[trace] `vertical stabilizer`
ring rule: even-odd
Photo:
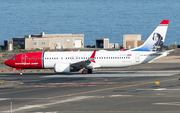
[[[162,51],[163,43],[164,43],[167,30],[168,26],[169,20],[163,20],[157,27],[149,37],[144,43],[144,44],[136,48],[129,50],[130,51],[148,51],[157,52]]]

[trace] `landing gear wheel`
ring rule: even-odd
[[[86,74],[87,72],[87,70],[85,68],[82,72],[82,74]]]
[[[89,75],[90,74],[92,73],[92,69],[88,69],[87,71]]]

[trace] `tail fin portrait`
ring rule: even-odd
[[[129,50],[132,51],[146,51],[157,52],[162,51],[163,43],[164,43],[167,30],[168,26],[169,20],[163,20],[152,33],[144,43],[144,44],[136,48]]]

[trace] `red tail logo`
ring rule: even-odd
[[[96,51],[95,49],[92,55],[91,54],[90,61],[94,63],[95,63],[95,58],[94,60],[96,52]]]

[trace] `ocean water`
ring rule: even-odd
[[[164,45],[171,45],[175,43],[180,44],[180,1],[178,0],[0,0],[0,44],[4,44],[4,40],[10,40],[15,37],[23,37],[24,35],[39,34],[41,32],[45,32],[45,34],[84,34],[85,45],[95,45],[95,38],[109,38],[110,43],[118,43],[120,47],[123,43],[123,35],[128,34],[141,34],[142,40],[146,40],[149,36],[159,24],[162,20],[166,19],[170,20],[168,29]]]

